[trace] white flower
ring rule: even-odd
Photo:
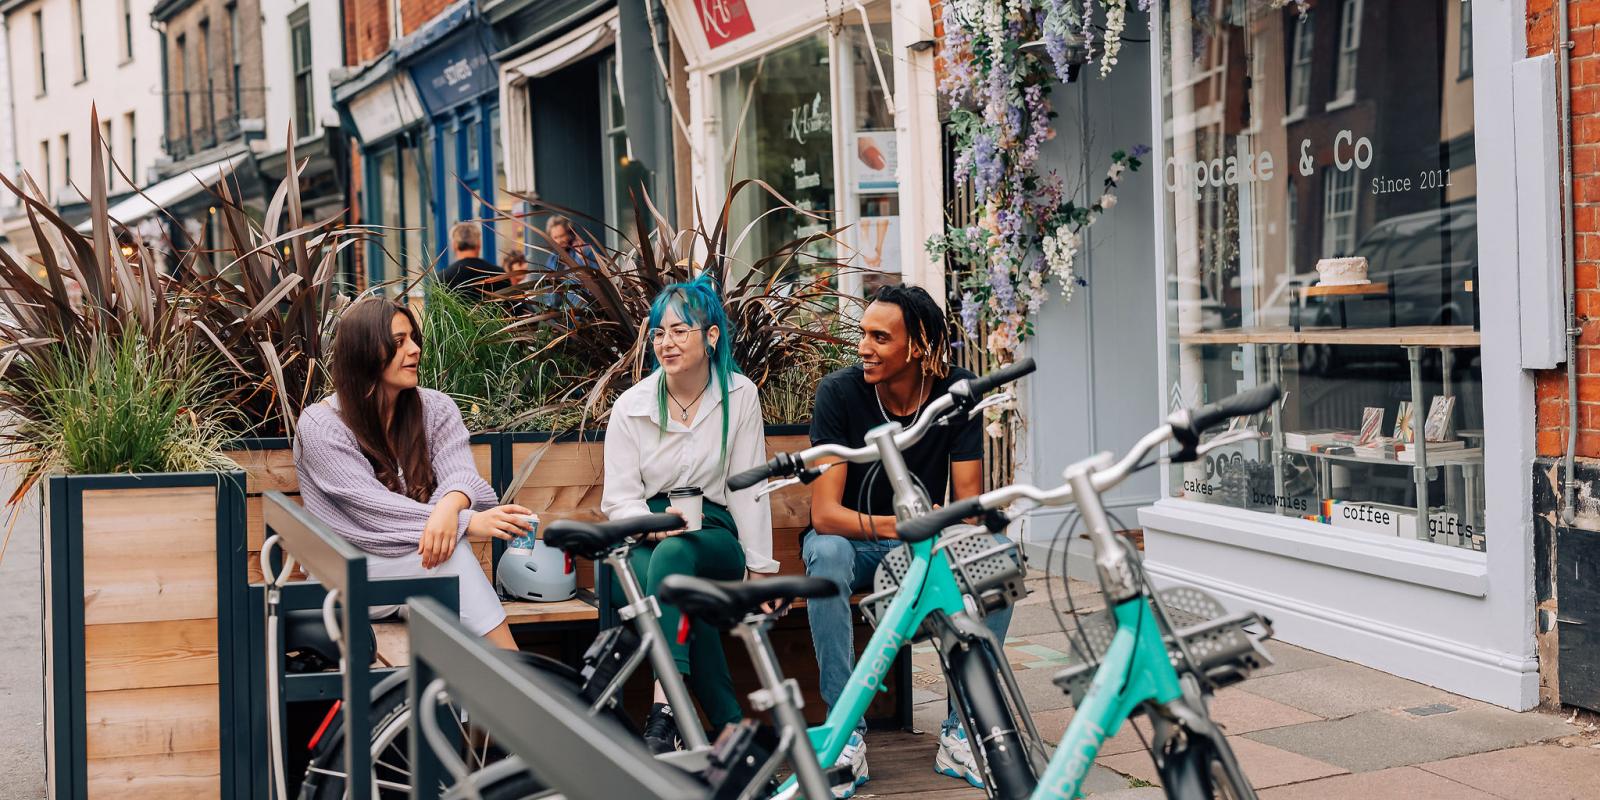
[[[1107,178],[1113,181],[1119,181],[1125,170],[1125,165],[1120,162],[1114,164],[1108,169]]]
[[[985,432],[987,436],[993,439],[999,439],[1003,438],[1005,431],[1003,423],[999,421],[995,421],[988,424],[985,428]]]
[[[1099,204],[1103,210],[1109,210],[1117,205],[1118,199],[1114,194],[1107,192],[1100,197]]]

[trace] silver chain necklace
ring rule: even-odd
[[[918,404],[912,415],[913,426],[920,415],[922,394],[925,383],[925,375],[919,375],[919,386],[916,397]],[[892,421],[882,402],[879,390],[878,385],[873,386],[875,400],[886,423]]]

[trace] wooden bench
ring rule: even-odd
[[[543,527],[559,519],[603,520],[599,510],[603,483],[604,441],[563,441],[550,445],[531,436],[505,435],[500,446],[509,448],[508,460],[512,471],[541,448],[548,448],[513,501],[538,513]],[[579,598],[554,604],[501,600],[518,644],[576,664],[602,623],[602,603],[596,592],[597,569],[589,563],[578,568]],[[281,446],[233,451],[229,454],[247,471],[248,570],[251,584],[261,582],[257,555],[263,540],[262,492],[276,490],[298,501],[299,487],[291,450]],[[827,710],[818,693],[818,673],[803,603],[774,626],[773,641],[788,676],[796,679],[806,692],[806,712],[813,722],[820,722]],[[793,486],[771,495],[774,556],[781,564],[780,574],[805,574],[799,538],[809,524],[809,487]],[[869,723],[910,725],[910,673],[908,656],[904,656],[886,682],[886,692],[877,698],[868,713]],[[726,643],[736,687],[742,696],[758,687],[741,645],[728,639]],[[402,629],[379,624],[380,651],[387,663],[398,665],[408,661]],[[803,431],[767,438],[769,456],[804,449],[810,443]],[[475,443],[472,448],[480,473],[494,484],[496,476],[496,449],[488,443]],[[472,541],[468,543],[492,583],[497,547],[494,542]],[[862,649],[871,635],[871,628],[858,614],[854,616],[856,646]],[[640,670],[640,693],[630,686],[629,701],[641,693],[648,703],[648,670]],[[853,608],[863,595],[852,597]]]

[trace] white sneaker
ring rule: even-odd
[[[968,740],[963,729],[958,727],[941,733],[939,750],[936,756],[935,771],[942,775],[965,779],[973,788],[984,789],[984,783],[981,773],[977,766]]]
[[[835,763],[835,768],[848,764],[854,777],[853,781],[848,781],[831,787],[832,795],[839,800],[844,800],[853,796],[857,788],[871,779],[865,755],[866,746],[863,736],[858,732],[853,732]]]

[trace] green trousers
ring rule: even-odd
[[[657,542],[637,545],[630,553],[630,563],[646,595],[655,595],[663,579],[668,575],[685,574],[716,580],[739,580],[744,577],[745,559],[732,517],[723,506],[704,500],[702,528]],[[710,722],[713,733],[728,724],[738,722],[743,715],[733,684],[719,631],[703,621],[691,620],[690,635],[687,643],[679,644],[678,636],[681,614],[675,606],[661,603],[661,625],[679,671]],[[609,585],[613,601],[619,607],[627,603],[620,586],[613,574]],[[669,503],[663,494],[648,501],[652,512],[662,513]]]

